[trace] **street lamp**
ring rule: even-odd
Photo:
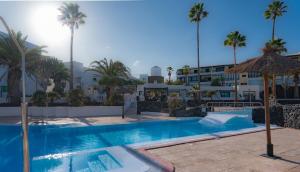
[[[23,171],[25,172],[29,172],[30,163],[29,162],[29,153],[28,134],[28,126],[27,109],[27,105],[25,97],[25,59],[26,51],[21,47],[16,38],[15,34],[11,31],[9,27],[3,18],[0,15],[0,19],[8,33],[13,40],[18,49],[21,54],[21,61],[22,81],[22,94],[21,113],[22,122],[23,140]]]

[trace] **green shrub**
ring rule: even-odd
[[[123,106],[124,102],[123,97],[123,95],[119,94],[114,94],[110,96],[106,102],[106,105],[111,106]]]
[[[75,89],[70,91],[69,92],[67,97],[68,103],[72,106],[83,106],[84,104],[84,92],[80,89]]]
[[[169,111],[171,114],[174,110],[184,108],[184,104],[177,96],[171,95],[173,96],[169,97],[168,102]]]
[[[48,102],[51,102],[52,103],[56,100],[60,98],[60,94],[54,91],[47,93]]]
[[[31,100],[33,104],[33,105],[40,106],[45,106],[47,101],[47,97],[46,92],[42,91],[36,91],[33,95],[31,99]]]

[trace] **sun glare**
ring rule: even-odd
[[[43,6],[39,6],[34,10],[33,11],[30,18],[31,22],[31,25],[36,37],[41,40],[44,44],[49,46],[54,45],[65,43],[66,42],[69,35],[69,31],[67,27],[62,25],[58,20],[59,10],[58,12],[58,7],[49,5],[45,5]]]

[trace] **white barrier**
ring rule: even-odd
[[[122,115],[122,106],[92,106],[70,107],[65,106],[59,107],[39,107],[33,106],[28,108],[28,112],[29,116],[50,117],[87,117],[108,116],[118,116]],[[20,116],[20,107],[0,107],[0,117],[9,117],[13,117]]]

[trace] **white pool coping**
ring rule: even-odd
[[[265,131],[265,125],[263,124],[257,124],[256,123],[257,127],[234,130],[218,132],[207,134],[202,134],[190,136],[174,138],[161,140],[156,141],[152,141],[140,143],[130,144],[126,146],[133,148],[134,149],[150,149],[154,148],[170,146],[174,145],[187,143],[192,142],[208,140],[218,139],[226,137],[244,134],[256,132]],[[277,129],[282,128],[275,125],[271,125],[271,129]]]
[[[131,172],[142,172],[147,171],[151,168],[147,164],[133,155],[124,148],[120,146],[114,146],[112,147],[107,147],[103,148],[86,150],[82,151],[64,153],[52,154],[43,156],[35,157],[34,156],[33,160],[53,159],[58,159],[70,156],[75,155],[85,154],[94,152],[107,151],[120,163],[122,167],[114,169],[108,170],[108,172],[122,172],[126,171]]]

